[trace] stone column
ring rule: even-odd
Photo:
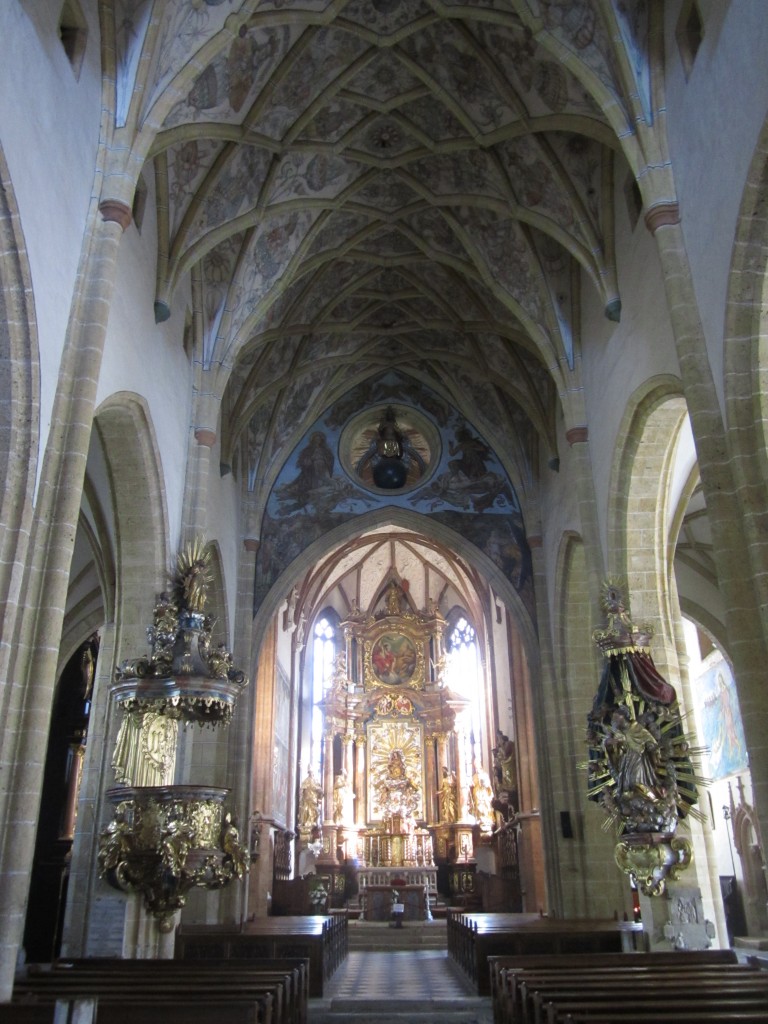
[[[456,788],[456,805],[457,821],[465,821],[468,813],[467,806],[467,797],[464,776],[464,762],[462,746],[463,744],[463,730],[458,726],[453,734],[454,755]]]
[[[750,761],[755,807],[764,832],[768,829],[768,703],[765,699],[765,665],[768,658],[768,647],[753,583],[753,572],[743,525],[743,503],[735,485],[722,415],[709,361],[677,205],[669,202],[653,205],[646,214],[646,223],[657,243],[686,402],[692,426],[712,536],[712,554],[716,565],[719,589],[723,595],[731,656]]]
[[[365,738],[364,734],[358,734],[355,738],[357,760],[355,780],[355,822],[362,827],[366,824],[367,816],[366,771]]]
[[[537,621],[540,641],[540,686],[532,688],[532,696],[537,705],[533,717],[536,749],[541,752],[538,762],[538,776],[541,805],[550,811],[542,815],[541,825],[543,834],[544,866],[549,910],[560,916],[563,912],[563,897],[560,864],[561,853],[555,815],[557,804],[553,793],[559,781],[553,778],[552,767],[563,763],[557,755],[559,746],[558,737],[552,735],[550,716],[545,713],[546,706],[558,706],[548,702],[562,691],[556,674],[545,565],[541,535],[535,534],[527,537],[531,553]],[[562,723],[561,715],[555,721]],[[589,709],[585,704],[584,714]]]
[[[566,439],[571,449],[573,464],[571,472],[576,481],[581,534],[584,545],[591,595],[595,608],[599,608],[599,600],[602,586],[605,576],[605,565],[600,535],[592,465],[590,455],[588,426],[573,426],[566,431]]]
[[[345,736],[344,757],[344,768],[346,772],[347,780],[347,791],[345,795],[345,804],[343,822],[348,823],[354,822],[354,808],[348,806],[353,802],[353,792],[354,794],[353,782],[355,774],[355,741],[353,733],[349,733]]]
[[[104,201],[91,215],[84,234],[86,238],[52,412],[52,424],[44,455],[30,547],[25,603],[9,666],[7,684],[21,712],[11,741],[3,745],[1,769],[6,779],[0,822],[5,840],[0,867],[5,882],[0,889],[0,1002],[10,999],[18,950],[21,943],[36,831],[38,810],[57,669],[57,638],[61,633],[82,492],[120,239],[131,218],[130,206],[120,201]]]
[[[325,824],[333,825],[333,787],[334,783],[333,770],[333,734],[325,734],[324,739],[323,782],[324,806],[322,820]]]

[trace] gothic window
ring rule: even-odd
[[[449,619],[450,625],[447,637],[447,658],[445,680],[450,689],[469,700],[470,704],[467,711],[468,725],[463,731],[465,738],[465,749],[462,753],[464,771],[469,773],[466,777],[471,778],[473,765],[482,763],[482,695],[484,691],[484,682],[475,629],[462,612]]]
[[[310,763],[314,772],[319,776],[323,745],[323,719],[322,712],[318,705],[323,698],[332,681],[334,665],[337,652],[337,616],[332,612],[324,612],[316,622],[313,634],[312,673],[312,715]]]

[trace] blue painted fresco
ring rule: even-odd
[[[368,382],[353,389],[313,424],[288,458],[271,492],[263,520],[260,547],[256,562],[254,609],[258,607],[279,575],[306,547],[350,518],[384,506],[392,506],[418,512],[449,527],[480,549],[503,571],[533,613],[533,589],[530,552],[518,498],[499,460],[486,443],[457,411],[421,384],[392,371],[375,382]],[[346,423],[363,409],[385,403],[414,407],[431,420],[441,437],[439,461],[422,485],[410,491],[382,494],[369,491],[344,471],[338,456],[339,438]]]
[[[714,781],[747,769],[748,761],[742,722],[734,680],[727,662],[722,660],[708,670],[696,683],[698,702],[698,717],[703,743],[709,748],[705,760],[707,767],[705,774]]]

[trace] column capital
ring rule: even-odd
[[[647,211],[644,218],[646,226],[651,234],[655,234],[659,227],[675,225],[680,223],[680,215],[679,204],[676,202],[662,202],[654,205]]]
[[[588,441],[588,427],[584,425],[571,428],[566,431],[566,439],[569,445],[572,446],[577,443],[584,443]]]
[[[200,445],[210,448],[216,443],[216,432],[207,428],[197,428],[194,433],[195,438]]]
[[[131,223],[132,217],[132,210],[129,205],[119,200],[113,199],[108,199],[102,201],[99,205],[99,210],[105,222],[115,222],[119,224],[124,231]]]
[[[530,535],[526,538],[529,548],[541,548],[543,544],[543,539],[541,535]]]
[[[246,551],[255,553],[258,552],[260,545],[260,540],[253,538],[245,538],[243,543]]]

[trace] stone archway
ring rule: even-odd
[[[742,800],[733,813],[733,828],[735,847],[742,864],[744,892],[744,907],[749,935],[762,936],[768,934],[768,888],[766,881],[765,849],[762,840],[760,826],[753,808]]]
[[[118,661],[147,653],[146,627],[151,621],[155,597],[165,586],[169,555],[168,527],[162,471],[152,422],[143,398],[133,393],[116,393],[97,409],[87,465],[81,525],[91,534],[94,560],[106,568],[100,652],[93,695],[91,726],[80,793],[78,818],[98,825],[104,815],[104,792],[114,781],[109,766],[117,727],[110,710],[109,685]],[[93,914],[98,916],[96,896],[97,874],[93,836],[76,830],[73,847],[70,886],[80,897],[68,907],[62,951],[66,955],[95,955],[88,945],[88,935],[93,933]],[[117,900],[109,904],[111,914],[119,912],[126,902]],[[78,622],[70,622],[70,632],[77,630]]]
[[[334,557],[354,559],[352,551],[358,539],[401,531],[408,544],[422,543],[430,551],[450,550],[477,593],[466,603],[483,620],[481,632],[490,637],[503,653],[496,655],[508,660],[508,672],[514,676],[521,693],[496,692],[492,698],[506,713],[511,701],[525,736],[520,750],[521,784],[528,809],[534,812],[526,823],[537,851],[530,864],[532,879],[529,894],[532,906],[547,906],[540,817],[550,813],[548,800],[543,812],[537,776],[548,753],[540,751],[540,732],[533,724],[543,721],[538,680],[538,644],[529,613],[509,582],[489,558],[444,527],[431,523],[424,517],[389,508],[357,518],[316,542],[289,566],[260,605],[254,623],[252,664],[258,665],[258,677],[249,697],[255,703],[248,716],[257,728],[244,740],[251,748],[255,769],[250,783],[254,794],[253,810],[261,811],[270,798],[258,769],[268,735],[272,751],[274,704],[278,688],[289,684],[297,695],[303,679],[302,654],[283,648],[281,667],[281,633],[289,604],[293,623],[298,623],[303,601],[315,611],[325,606],[324,588],[330,573],[326,566]],[[494,628],[494,597],[511,611],[508,628]],[[387,556],[381,553],[375,587],[380,588],[388,579]],[[293,823],[291,816],[271,826],[291,827]],[[255,907],[259,896],[252,885],[251,904]],[[416,599],[414,608],[426,604],[423,593]],[[295,602],[289,598],[295,585],[300,592]]]
[[[5,631],[13,632],[12,618],[17,610],[21,585],[20,566],[24,563],[30,528],[39,447],[39,358],[36,315],[30,268],[10,173],[0,146],[0,477],[4,482],[0,503],[0,604],[4,609],[2,617]],[[6,686],[1,706],[3,723],[15,732],[11,707],[14,687]],[[0,653],[0,674],[7,679],[8,644]]]

